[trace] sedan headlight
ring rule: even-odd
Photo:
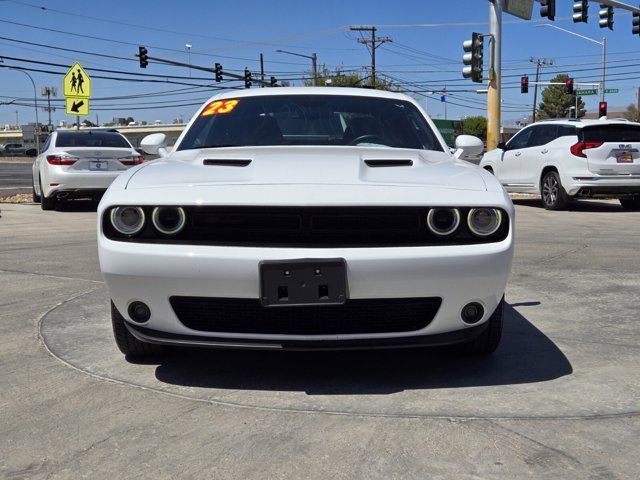
[[[179,207],[157,207],[153,209],[152,218],[153,225],[159,232],[165,235],[175,235],[183,229],[186,223],[186,216],[183,208]]]
[[[145,221],[145,214],[143,209],[139,207],[116,207],[111,210],[110,217],[111,224],[115,229],[117,231],[123,235],[132,236],[138,233],[143,229]]]
[[[467,217],[467,221],[469,229],[473,234],[479,237],[487,237],[497,232],[501,225],[502,221],[502,214],[500,210],[493,208],[471,208]]]

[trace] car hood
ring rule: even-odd
[[[302,147],[240,147],[176,151],[166,158],[150,162],[133,172],[126,184],[126,189],[197,187],[240,184],[245,186],[256,185],[358,185],[432,186],[437,188],[482,191],[487,189],[478,168],[467,163],[454,160],[444,152],[381,148],[308,146]]]

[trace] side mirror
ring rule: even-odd
[[[468,135],[461,135],[456,138],[455,143],[456,150],[454,154],[454,158],[460,159],[466,157],[478,157],[483,153],[484,147],[484,142],[477,137]]]
[[[38,156],[38,152],[37,149],[33,148],[35,149],[28,149],[25,151],[25,155],[28,157],[36,157]]]
[[[140,147],[146,154],[151,155],[158,155],[161,157],[165,157],[169,154],[166,149],[166,135],[161,133],[156,133],[148,135],[142,139],[140,143]]]
[[[504,142],[499,142],[496,146],[496,148],[501,150],[506,151],[508,150],[507,144]]]

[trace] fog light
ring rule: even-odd
[[[149,307],[144,303],[139,301],[135,301],[129,305],[128,310],[129,315],[132,320],[138,323],[143,323],[147,322],[150,318],[151,314]]]
[[[484,312],[482,305],[476,302],[471,302],[463,307],[461,314],[461,316],[464,322],[470,324],[476,323],[482,319]]]

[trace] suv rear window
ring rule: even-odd
[[[587,142],[610,142],[614,143],[619,142],[640,142],[640,126],[623,124],[607,124],[609,125],[593,126],[588,126],[583,128],[580,134],[581,140]]]
[[[91,147],[114,148],[132,148],[127,140],[120,134],[116,132],[101,132],[92,131],[88,132],[58,132],[55,147]]]

